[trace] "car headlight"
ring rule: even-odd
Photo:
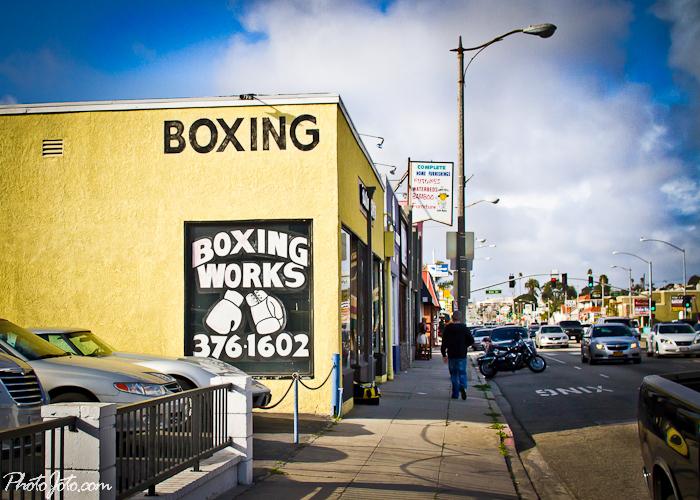
[[[118,390],[122,392],[147,396],[163,396],[167,394],[167,390],[163,385],[155,384],[133,383],[123,383],[114,383],[114,387]]]
[[[700,344],[700,337],[696,337],[693,342],[695,344]]]
[[[636,343],[632,343],[631,345],[630,343],[630,348],[633,349],[637,348],[638,346],[638,344]]]
[[[659,341],[660,342],[664,344],[670,344],[673,342],[669,339],[665,338],[660,338]]]
[[[156,377],[168,383],[176,380],[171,376],[163,373],[157,372],[148,372],[148,374]]]
[[[601,350],[605,348],[605,345],[601,343],[596,343],[595,346],[595,348]]]

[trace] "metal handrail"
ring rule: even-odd
[[[11,429],[0,431],[0,440],[3,440],[24,437],[28,435],[51,430],[61,427],[68,427],[70,431],[75,432],[77,423],[77,417],[73,416],[67,416],[41,422],[29,424]]]
[[[213,390],[224,388],[231,390],[235,387],[234,385],[229,383],[201,388],[197,388],[189,390],[171,394],[164,396],[154,397],[142,402],[125,404],[118,407],[116,411],[117,414],[123,413],[127,411],[131,411],[157,405],[157,404],[180,399],[184,394],[191,395],[202,393],[210,392]]]
[[[186,391],[119,407],[116,414],[117,499],[125,498],[139,491],[148,490],[149,495],[154,495],[157,484],[190,467],[199,470],[200,461],[233,444],[227,426],[228,399],[227,392],[234,388],[233,383],[214,386]]]

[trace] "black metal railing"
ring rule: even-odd
[[[54,492],[50,485],[59,485],[64,478],[65,454],[65,431],[76,432],[77,417],[63,417],[43,422],[24,426],[8,430],[0,431],[0,485],[2,489],[0,496],[11,500],[15,498],[44,499],[64,498],[63,488],[56,488]],[[36,485],[30,485],[33,479]],[[43,483],[48,479],[49,484]]]
[[[228,407],[227,392],[234,387],[230,384],[195,389],[149,400],[145,402],[118,407],[116,417],[116,437],[117,499],[125,498],[134,493],[148,489],[149,495],[155,495],[155,485],[190,467],[198,470],[201,460],[230,445],[226,418]]]

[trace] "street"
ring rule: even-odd
[[[612,488],[626,498],[647,498],[648,494],[641,474],[642,464],[636,426],[637,391],[643,377],[650,374],[696,370],[700,368],[700,358],[643,358],[642,364],[607,364],[592,366],[580,363],[580,345],[566,349],[544,349],[539,352],[547,359],[548,367],[542,374],[535,374],[526,369],[513,373],[499,373],[491,382],[495,382],[510,406],[511,414],[504,408],[507,419],[515,432],[516,446],[521,453],[535,445],[548,464],[578,499],[610,498]]]

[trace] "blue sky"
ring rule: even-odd
[[[500,0],[349,1],[322,0],[258,1],[42,2],[30,1],[5,3],[0,41],[0,103],[18,103],[223,95],[251,92],[273,93],[330,91],[341,93],[360,132],[386,137],[381,151],[368,144],[374,161],[403,166],[408,155],[455,160],[453,55],[449,51],[460,34],[468,46],[530,22],[552,21],[560,27],[552,39],[512,38],[486,50],[469,70],[467,81],[467,168],[475,174],[468,197],[501,196],[498,212],[480,207],[468,213],[468,226],[498,242],[492,263],[481,268],[484,279],[512,272],[536,272],[543,268],[595,267],[609,271],[611,249],[645,251],[659,261],[659,277],[677,280],[676,259],[656,247],[639,246],[639,233],[673,240],[689,248],[689,272],[700,273],[700,223],[700,98],[700,37],[692,27],[700,21],[699,0]],[[532,270],[522,251],[538,251],[543,239],[557,241]],[[444,251],[444,227],[434,226],[431,248],[439,259]],[[574,230],[569,221],[596,221],[600,223]],[[528,173],[511,186],[507,180],[525,169]],[[436,124],[430,128],[406,125],[425,122]],[[531,70],[548,78],[539,80],[527,73]],[[531,202],[547,192],[547,202]]]

